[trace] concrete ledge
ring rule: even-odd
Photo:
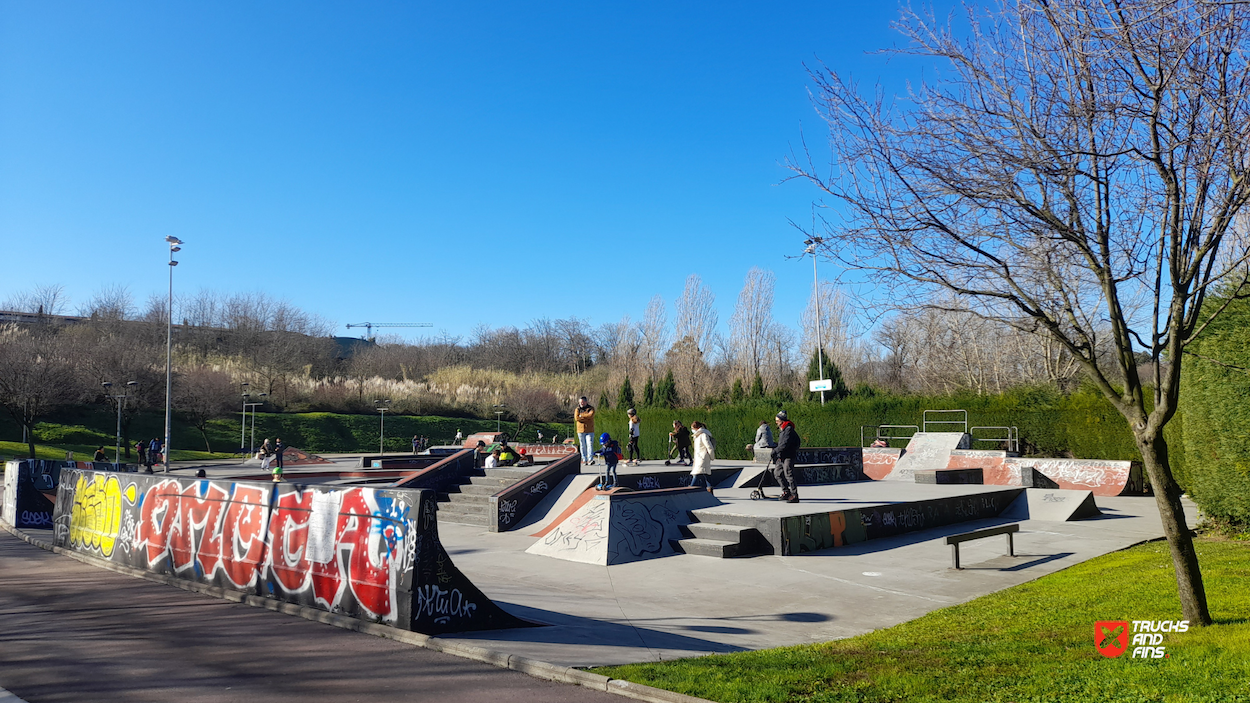
[[[516,671],[536,678],[586,687],[652,703],[715,703],[708,700],[608,677],[582,670],[553,664],[506,653],[356,619],[305,606],[245,594],[142,570],[57,547],[48,542],[31,536],[1,520],[0,528],[32,545],[79,561],[88,565],[236,603],[262,608],[353,631],[385,638]]]

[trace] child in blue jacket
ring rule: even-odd
[[[620,443],[611,438],[609,433],[604,432],[600,437],[600,449],[593,453],[603,456],[605,463],[604,475],[598,486],[598,490],[608,490],[615,486],[617,479],[617,465],[620,454]]]

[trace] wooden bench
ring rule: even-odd
[[[961,570],[959,552],[959,546],[962,542],[999,535],[1006,535],[1009,556],[1014,556],[1014,549],[1013,534],[1019,532],[1019,524],[1009,524],[945,537],[946,544],[951,545],[952,561],[952,568]]]

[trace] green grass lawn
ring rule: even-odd
[[[717,701],[990,701],[1087,703],[1093,701],[1250,701],[1250,543],[1203,538],[1196,543],[1215,625],[1163,636],[1167,659],[1131,659],[1130,652],[1115,659],[1102,657],[1093,646],[1095,620],[1180,620],[1180,608],[1166,543],[1153,542],[1097,558],[1019,586],[938,611],[894,627],[835,642],[599,669],[598,673]]]
[[[93,445],[69,444],[48,445],[35,443],[37,459],[64,460],[66,451],[75,451],[75,459],[81,461],[90,461],[99,444]],[[175,448],[171,457],[173,461],[183,461],[203,459],[221,459],[240,456],[235,454],[200,451],[179,450]],[[29,456],[28,446],[23,442],[0,441],[0,457],[21,459]],[[114,443],[104,445],[107,458],[111,462],[114,456]],[[125,458],[123,449],[122,463],[137,463],[137,458],[132,450],[130,459]]]

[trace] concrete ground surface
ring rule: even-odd
[[[970,522],[791,557],[766,556],[732,559],[679,555],[605,567],[528,554],[534,528],[497,534],[472,526],[440,521],[440,538],[458,567],[490,597],[510,612],[552,627],[466,635],[460,641],[566,666],[588,666],[674,659],[711,653],[758,649],[843,638],[904,622],[935,610],[1038,578],[1093,557],[1164,535],[1153,497],[1095,497],[1103,517],[1075,522],[1024,520],[1015,541],[1016,557],[1007,557],[1003,536],[963,543],[961,550],[962,571],[950,570],[950,550],[942,537],[1012,521],[1000,518]],[[787,512],[802,507],[808,512],[858,503],[855,484],[802,487],[803,504],[754,503],[753,510]],[[746,500],[747,488],[715,492],[730,501]],[[1191,523],[1197,509],[1185,501]]]
[[[0,687],[31,703],[95,701],[223,702],[410,701],[472,702],[623,701],[623,697],[578,686],[550,682],[502,668],[253,607],[233,603],[101,569],[43,550],[0,530]]]

